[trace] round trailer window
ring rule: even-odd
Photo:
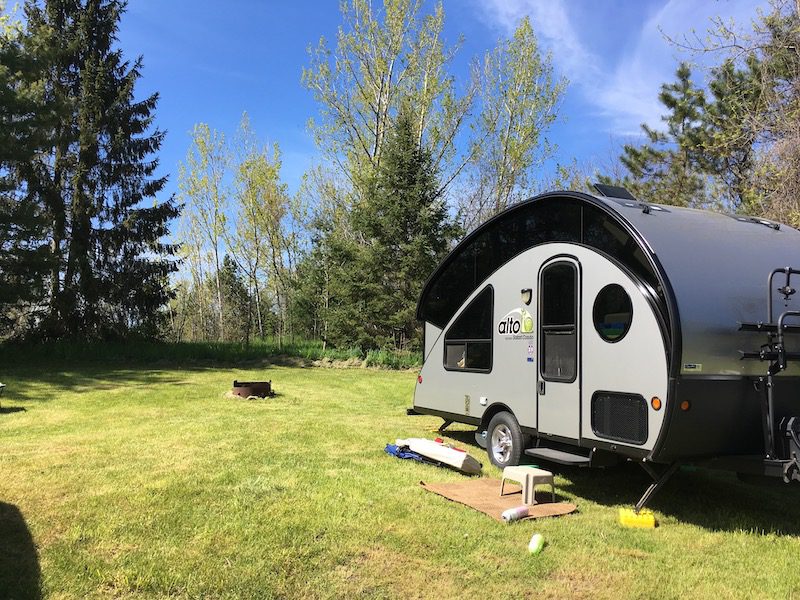
[[[631,326],[633,309],[631,299],[623,287],[617,284],[610,284],[601,289],[595,300],[593,308],[593,320],[595,329],[603,340],[612,343],[619,341],[626,335]]]

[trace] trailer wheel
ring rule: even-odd
[[[518,465],[523,452],[524,438],[516,418],[510,412],[500,412],[489,421],[487,451],[490,461],[495,465],[501,468]]]

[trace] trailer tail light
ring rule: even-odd
[[[418,383],[421,384],[422,384],[423,380],[422,376],[420,374],[418,377]]]
[[[690,402],[687,400],[685,400],[681,402],[680,406],[681,410],[686,411],[688,411],[690,408]]]
[[[661,409],[662,403],[659,397],[653,397],[651,400],[651,405],[653,409],[657,411]]]

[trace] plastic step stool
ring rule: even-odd
[[[504,485],[506,480],[513,481],[522,484],[522,492],[524,503],[528,505],[532,505],[536,504],[535,497],[535,487],[539,484],[551,484],[552,502],[555,502],[554,478],[552,473],[548,471],[534,467],[526,466],[512,466],[504,468],[501,483],[500,496],[504,496]]]

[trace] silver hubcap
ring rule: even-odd
[[[492,430],[491,443],[491,448],[492,454],[496,462],[502,464],[508,462],[513,448],[513,442],[510,429],[504,424],[500,424]]]

